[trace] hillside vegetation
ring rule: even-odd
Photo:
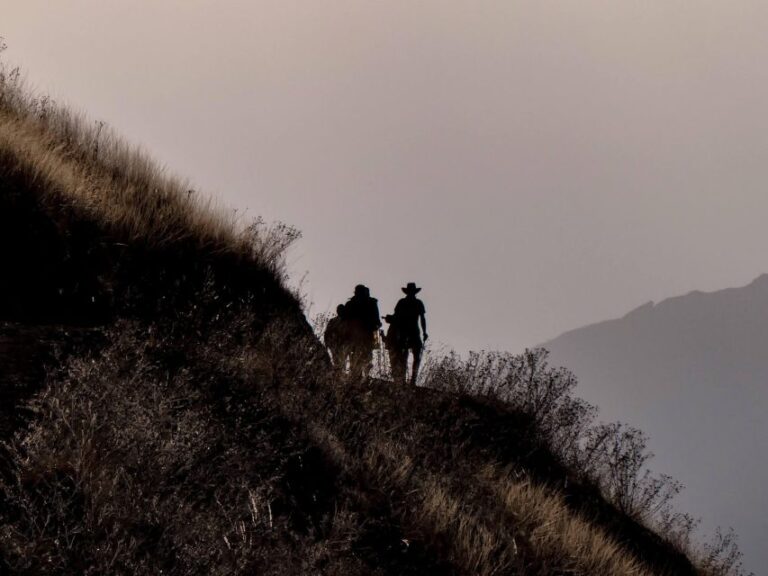
[[[288,227],[239,226],[104,128],[23,90],[16,73],[3,68],[0,79],[0,253],[4,275],[0,291],[0,385],[2,389],[0,477],[0,572],[23,575],[68,574],[243,574],[668,575],[737,573],[738,565],[722,545],[693,556],[678,517],[670,517],[667,504],[675,484],[645,475],[643,446],[626,427],[593,426],[594,409],[570,396],[575,382],[567,371],[549,367],[541,350],[519,356],[480,354],[466,361],[453,356],[431,359],[420,388],[399,388],[382,379],[347,383],[335,379],[324,350],[285,281],[281,256],[297,234]],[[660,534],[647,526],[661,526],[657,512],[666,512],[666,527]]]
[[[768,563],[768,526],[759,510],[764,501],[768,472],[754,463],[768,461],[768,445],[765,441],[765,415],[768,410],[768,358],[764,352],[768,336],[768,275],[763,275],[746,286],[707,293],[695,292],[639,308],[623,317],[575,330],[545,344],[554,362],[566,365],[580,378],[580,394],[600,405],[602,414],[628,421],[653,432],[652,443],[656,452],[655,465],[685,482],[688,487],[683,495],[686,505],[709,519],[736,527],[747,562],[756,567]]]

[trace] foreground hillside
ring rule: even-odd
[[[768,557],[764,544],[768,539],[768,523],[764,522],[768,507],[764,497],[768,474],[762,463],[768,460],[768,445],[765,441],[765,415],[768,410],[768,356],[764,353],[768,336],[768,276],[762,276],[747,286],[708,293],[697,292],[644,306],[621,318],[572,331],[544,345],[551,351],[553,360],[568,366],[580,377],[580,395],[599,403],[612,417],[629,421],[651,431],[657,465],[687,484],[682,496],[686,507],[709,520],[735,527],[741,536],[746,559],[754,566],[766,565]]]
[[[662,504],[635,475],[626,484],[597,482],[615,472],[642,472],[623,463],[625,437],[618,431],[616,451],[609,450],[608,435],[590,447],[615,461],[597,459],[581,449],[592,415],[591,408],[568,396],[575,383],[567,372],[547,367],[544,353],[435,359],[421,389],[396,388],[386,381],[346,382],[334,378],[324,351],[283,280],[279,257],[296,235],[289,229],[255,226],[244,232],[201,204],[194,192],[158,171],[152,163],[99,127],[92,128],[46,101],[31,101],[3,70],[0,96],[0,257],[5,274],[0,292],[0,384],[2,388],[0,482],[0,567],[8,574],[382,574],[671,575],[728,573],[714,554],[689,561],[684,541],[650,530],[650,506]]]

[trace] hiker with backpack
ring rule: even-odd
[[[369,288],[360,284],[355,287],[354,296],[344,305],[344,314],[349,332],[350,373],[352,377],[364,379],[368,377],[373,365],[373,352],[378,332],[382,325],[379,316],[378,301],[370,296]]]

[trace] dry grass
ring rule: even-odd
[[[18,169],[31,174],[35,182],[56,199],[72,204],[119,233],[121,237],[133,242],[142,240],[158,246],[194,237],[202,247],[220,249],[226,246],[235,249],[243,249],[234,233],[233,223],[224,216],[199,203],[194,196],[186,193],[180,182],[169,178],[161,178],[152,165],[140,154],[115,153],[113,175],[109,175],[99,163],[84,164],[68,154],[66,148],[45,130],[45,126],[30,120],[10,117],[7,113],[0,113],[0,149],[16,159]]]
[[[479,576],[491,576],[508,573],[511,568],[520,562],[516,560],[517,551],[514,547],[514,535],[499,532],[504,528],[489,522],[489,510],[483,510],[480,502],[474,501],[465,494],[455,495],[448,484],[454,479],[440,477],[420,468],[401,446],[391,441],[379,441],[369,447],[364,461],[370,474],[382,483],[389,484],[402,493],[414,495],[414,507],[410,521],[416,531],[434,542],[444,541],[448,552],[446,557],[465,574],[475,574]]]
[[[245,257],[276,272],[281,271],[283,251],[298,235],[296,231],[283,225],[268,227],[259,219],[247,227],[237,220],[234,212],[217,208],[211,198],[194,191],[186,181],[170,175],[139,148],[129,144],[103,123],[91,123],[85,116],[58,105],[46,98],[36,98],[25,89],[16,72],[4,69],[0,63],[0,153],[15,163],[15,169],[24,173],[43,191],[49,202],[66,204],[83,211],[124,242],[140,242],[151,247],[162,247],[182,243],[190,244],[207,253],[230,253]]]
[[[629,576],[648,576],[649,572],[642,568],[637,561],[629,556],[604,530],[569,510],[560,494],[527,480],[513,480],[508,471],[501,471],[492,466],[486,466],[478,476],[478,481],[485,483],[493,490],[506,510],[528,535],[527,542],[533,547],[535,555],[541,558],[557,558],[563,564],[566,572],[574,574],[611,574]]]
[[[243,382],[228,352],[236,350],[229,332],[243,333],[243,321],[231,316],[209,328],[204,341],[183,332],[169,337],[167,329],[149,331],[137,323],[123,323],[109,335],[110,344],[94,358],[75,359],[29,404],[36,417],[8,448],[15,464],[9,476],[0,476],[0,572],[33,576],[68,574],[173,574],[198,575],[267,574],[275,575],[317,573],[352,575],[371,574],[349,550],[360,523],[355,509],[339,497],[335,509],[327,499],[319,504],[303,493],[304,460],[311,449],[299,428],[290,427],[260,387],[272,385],[269,381]],[[163,357],[177,345],[187,354],[184,369],[171,376]]]
[[[425,448],[415,431],[419,427],[408,422],[414,408],[406,402],[396,402],[398,413],[387,412],[388,429],[362,424],[368,417],[358,412],[357,419],[309,416],[304,411],[302,417],[310,419],[311,436],[339,466],[351,473],[359,484],[373,486],[383,493],[399,518],[408,539],[425,543],[453,567],[456,573],[489,576],[504,574],[547,575],[553,574],[643,576],[670,573],[651,571],[595,521],[585,517],[566,504],[563,494],[537,482],[524,471],[490,462],[467,446],[454,446],[452,460],[433,459],[422,452]],[[344,403],[349,390],[337,389],[333,402]],[[304,406],[300,394],[292,393],[293,406]],[[316,397],[305,402],[317,403]],[[371,406],[377,405],[371,397]]]
[[[651,576],[649,572],[601,529],[573,512],[565,504],[562,497],[528,479],[514,480],[491,464],[487,465],[469,479],[464,479],[464,485],[475,484],[496,497],[488,500],[481,499],[471,490],[457,491],[449,486],[457,479],[420,470],[404,449],[389,441],[370,446],[365,462],[368,468],[381,482],[393,484],[405,493],[414,491],[420,495],[412,518],[420,530],[433,538],[444,538],[449,542],[450,558],[464,573],[490,576],[509,573],[542,574],[563,573],[579,575],[606,574],[626,576]],[[499,518],[498,510],[503,510],[507,518]]]

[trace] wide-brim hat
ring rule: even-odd
[[[406,287],[402,287],[401,290],[406,294],[415,294],[419,293],[422,289],[422,288],[415,286],[417,285],[413,282],[409,282]]]

